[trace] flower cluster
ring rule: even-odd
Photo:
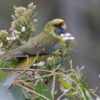
[[[72,40],[71,41],[75,39],[76,38],[69,33],[64,33],[66,34],[61,34],[61,36],[62,36],[64,41],[68,40]]]
[[[11,26],[9,30],[10,31],[12,32],[8,34],[9,33],[5,30],[1,30],[0,33],[0,46],[1,50],[0,52],[2,51],[6,52],[10,50],[8,49],[14,49],[18,46],[20,46],[20,45],[25,43],[29,38],[32,34],[33,35],[36,30],[37,20],[38,19],[35,19],[34,13],[35,13],[34,11],[36,7],[33,3],[30,3],[28,6],[28,8],[22,7],[14,7],[15,11],[14,9],[14,14],[12,16],[13,22],[12,20]]]
[[[25,41],[26,39],[27,41],[33,31],[35,31],[36,23],[37,23],[37,19],[34,19],[34,11],[36,7],[36,6],[32,4],[34,3],[30,3],[28,6],[28,8],[20,7],[14,7],[15,11],[14,10],[14,15],[12,15],[12,20],[13,18],[12,24],[10,30],[11,31],[13,32],[11,34],[17,39],[21,39]]]
[[[6,38],[8,34],[9,33],[5,30],[0,30],[0,55],[3,54],[4,54],[5,49],[8,42],[6,39]]]

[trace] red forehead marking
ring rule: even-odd
[[[64,22],[63,20],[62,22],[57,25],[61,26]]]

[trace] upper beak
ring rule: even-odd
[[[67,27],[65,23],[63,23],[61,27],[63,30],[64,31],[66,31]]]

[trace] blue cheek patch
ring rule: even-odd
[[[56,29],[54,31],[56,35],[61,35],[62,31],[62,29],[60,28]]]

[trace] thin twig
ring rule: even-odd
[[[53,75],[53,79],[51,92],[53,99],[54,97],[53,96],[55,89],[55,79],[56,79],[55,75]]]
[[[62,93],[57,99],[57,100],[61,100],[61,98],[69,91]]]
[[[19,86],[32,93],[34,93],[34,94],[39,96],[47,100],[51,100],[50,99],[43,95],[39,93],[37,93],[37,92],[30,89],[26,87],[21,85],[20,83]]]
[[[7,71],[24,71],[24,68],[15,68],[17,69],[13,68],[0,68],[0,70]]]
[[[23,71],[27,68],[0,68],[0,70],[7,71]],[[52,71],[48,70],[44,70],[32,69],[27,69],[27,71],[34,71],[32,72],[36,71],[41,72],[45,72],[52,73]]]

